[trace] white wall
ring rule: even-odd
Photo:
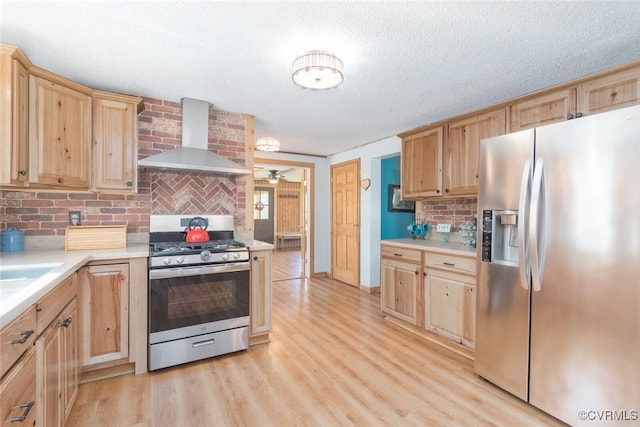
[[[400,154],[401,141],[397,136],[387,138],[328,157],[329,166],[335,164],[359,158],[361,167],[361,179],[371,178],[371,187],[366,191],[361,189],[360,206],[361,211],[360,218],[360,284],[367,287],[378,287],[380,283],[380,232],[381,226],[380,222],[381,178],[381,159]],[[330,211],[325,214],[330,217]],[[328,186],[330,181],[326,181]]]
[[[329,165],[328,159],[310,156],[280,153],[275,153],[255,152],[255,157],[260,158],[276,160],[283,160],[308,163],[311,163],[315,165],[314,183],[314,260],[313,273],[330,272],[331,261],[330,252],[330,213],[329,209],[330,201],[330,188]]]

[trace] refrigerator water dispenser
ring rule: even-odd
[[[483,215],[482,238],[482,261],[513,266],[518,267],[518,257],[517,236],[518,210],[484,210]]]

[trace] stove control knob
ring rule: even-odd
[[[234,255],[233,253],[233,258],[234,260],[238,260],[240,257],[241,256],[237,253],[235,253]]]
[[[229,254],[224,254],[223,253],[222,258],[224,261],[228,261],[229,259]]]
[[[209,250],[205,250],[201,252],[200,256],[202,260],[206,261],[210,259],[211,257],[211,253]]]
[[[179,264],[183,264],[184,260],[184,256],[179,256],[176,258],[176,262]]]
[[[170,257],[166,257],[168,258],[164,258],[163,261],[164,264],[167,265],[171,264],[172,260]]]

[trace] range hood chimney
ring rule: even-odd
[[[175,149],[147,157],[138,161],[138,166],[149,168],[174,169],[211,172],[233,175],[242,175],[251,174],[250,170],[226,158],[208,150],[208,130],[209,102],[187,98],[182,98],[183,119],[182,128],[182,146]]]

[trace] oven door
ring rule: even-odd
[[[198,266],[149,270],[149,332],[151,344],[245,326],[249,326],[249,288],[250,274],[248,262],[243,262],[211,266]]]

